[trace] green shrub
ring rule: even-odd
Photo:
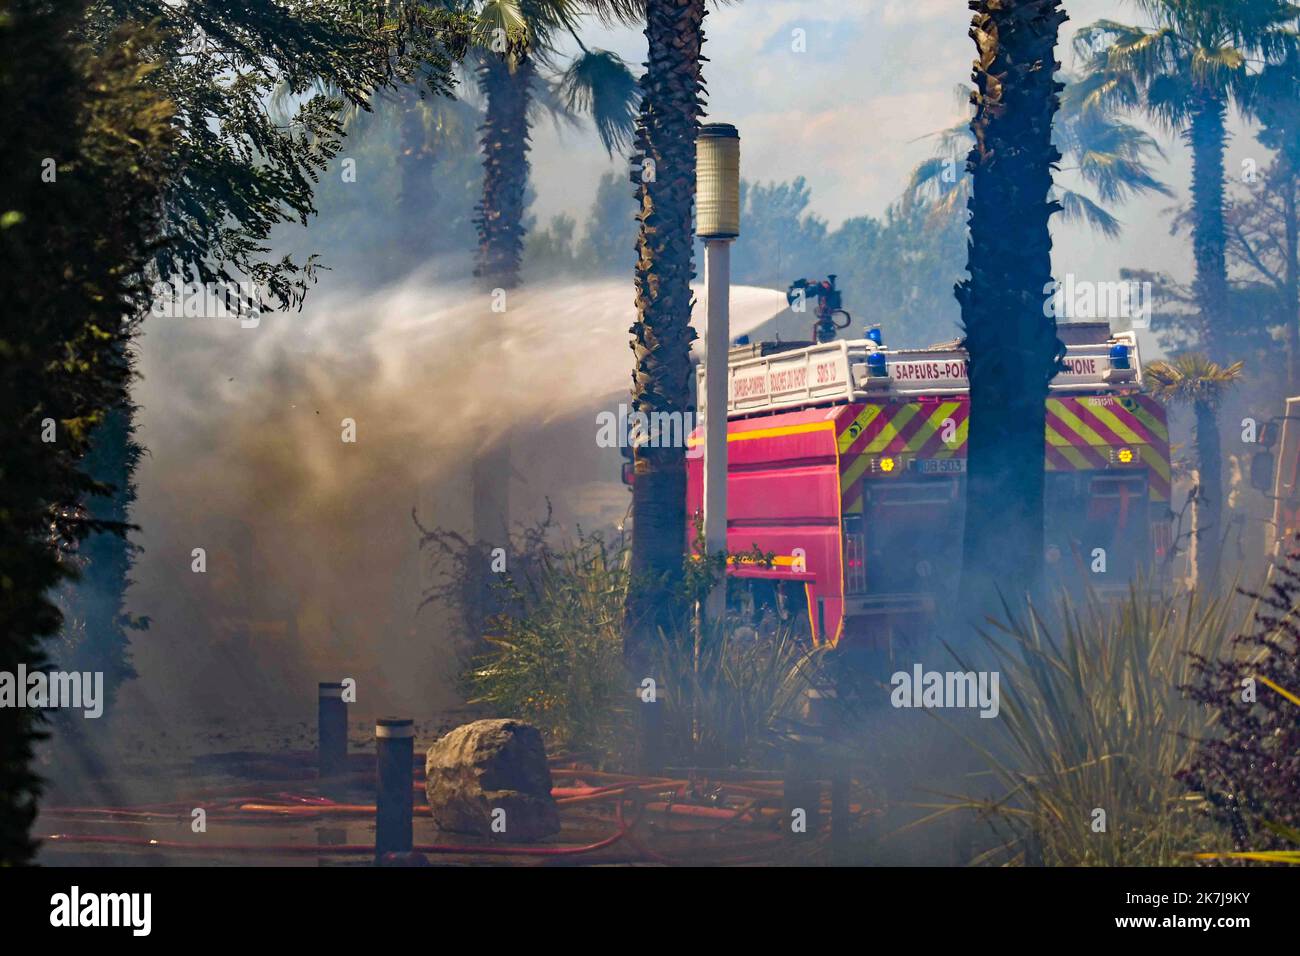
[[[474,656],[462,679],[470,702],[486,706],[499,715],[519,717],[537,725],[555,745],[625,759],[632,755],[634,709],[641,678],[625,670],[621,641],[624,606],[630,582],[625,544],[611,545],[601,535],[581,535],[571,545],[557,550],[534,542],[526,570],[498,585],[497,613],[489,619],[485,651]],[[815,670],[815,659],[790,628],[780,623],[759,628],[744,614],[732,610],[725,621],[707,626],[697,642],[695,627],[687,626],[672,634],[661,633],[650,662],[664,716],[666,757],[677,765],[724,766],[767,762],[779,737],[781,720],[795,709]],[[683,579],[688,601],[700,599],[726,563],[720,556],[706,560],[689,559]]]
[[[599,535],[580,535],[571,547],[557,551],[548,547],[535,550],[536,563],[528,575],[507,577],[499,587],[506,593],[501,605],[510,609],[488,619],[487,651],[476,656],[462,677],[471,703],[486,705],[501,716],[520,717],[536,725],[554,742],[572,749],[618,750],[628,738],[628,706],[633,700],[622,665],[621,626],[627,579],[623,548],[611,546]]]

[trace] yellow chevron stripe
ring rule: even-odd
[[[838,436],[838,449],[841,454],[845,453],[856,438],[882,411],[882,405],[867,405],[853,420],[847,423]],[[854,425],[858,426],[855,433],[853,430]]]
[[[863,453],[848,460],[849,464],[841,473],[840,483],[842,488],[849,488],[863,473],[868,467],[870,460],[867,454]],[[844,459],[840,459],[842,467]]]
[[[1170,464],[1152,445],[1135,445],[1142,460],[1166,482],[1170,481]]]
[[[924,445],[935,433],[940,431],[945,420],[951,417],[954,411],[959,407],[957,403],[941,403],[918,431],[911,436],[905,449],[908,452],[919,452]]]
[[[950,445],[946,444],[941,448],[932,453],[932,458],[943,459],[957,457],[967,444],[969,435],[969,416],[959,424],[954,437],[954,442]]]
[[[1048,433],[1048,440],[1067,460],[1076,470],[1089,470],[1093,467],[1081,451],[1059,435],[1049,426]]]
[[[950,445],[945,444],[944,448],[933,453],[935,458],[945,458],[952,457],[966,445],[968,438],[969,416],[959,424],[954,437],[954,442]],[[955,411],[959,407],[959,403],[952,403],[951,409]]]
[[[898,431],[894,423],[905,412],[910,412],[907,416],[908,420],[914,415],[920,406],[910,405],[901,408],[893,421],[889,422],[864,450],[847,460],[848,466],[844,467],[846,459],[841,458],[841,488],[848,488],[863,474],[870,464],[869,456],[873,451],[878,452],[884,445],[876,445],[883,435],[885,445]],[[841,455],[848,446],[841,444]],[[879,411],[883,411],[882,406],[873,406]],[[841,442],[845,439],[842,433]],[[870,420],[874,420],[876,416],[872,416]],[[853,444],[851,439],[847,444]]]
[[[1059,448],[1072,447],[1072,443],[1066,438],[1061,435],[1051,425],[1050,421],[1047,426],[1046,436],[1048,444]]]
[[[1049,399],[1047,403],[1048,411],[1058,419],[1060,423],[1084,439],[1088,444],[1104,446],[1108,443],[1089,426],[1067,409],[1060,400]]]
[[[1154,414],[1140,403],[1134,402],[1133,408],[1127,409],[1143,423],[1152,434],[1166,443],[1169,439],[1167,423],[1163,422]]]
[[[901,407],[895,415],[871,441],[864,450],[864,454],[874,454],[882,451],[897,437],[902,428],[920,412],[920,406],[916,404],[909,404]]]
[[[841,488],[849,487],[862,476],[871,463],[871,455],[881,452],[898,433],[900,424],[904,424],[913,417],[919,410],[918,406],[904,406],[899,412],[861,452],[848,460],[849,464],[841,473]]]
[[[1111,429],[1118,436],[1126,443],[1136,445],[1145,443],[1144,439],[1133,431],[1108,409],[1101,405],[1091,407],[1092,413],[1105,422]]]

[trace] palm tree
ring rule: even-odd
[[[523,246],[525,198],[529,171],[529,115],[536,72],[535,50],[539,27],[536,21],[525,21],[517,4],[492,0],[484,5],[487,21],[503,32],[493,35],[486,50],[482,50],[475,72],[478,84],[487,102],[480,140],[484,170],[483,189],[475,220],[479,238],[475,274],[489,288],[513,288],[518,285]]]
[[[702,60],[704,0],[645,0],[645,31],[648,47],[635,145],[639,229],[635,273],[637,317],[631,329],[634,360],[632,402],[639,412],[684,414],[689,407],[690,345],[696,335],[691,325],[693,262],[692,215],[696,170],[695,144],[704,98]],[[632,508],[633,528],[630,571],[637,586],[630,590],[624,624],[624,657],[632,667],[646,659],[657,626],[671,631],[680,620],[682,602],[677,600],[687,534],[685,503],[686,481],[684,448],[637,448]]]
[[[478,109],[463,101],[444,96],[430,96],[422,82],[416,81],[401,85],[392,98],[398,118],[398,200],[400,245],[403,256],[402,266],[425,261],[438,251],[437,230],[430,230],[429,211],[437,201],[439,174],[434,170],[441,156],[467,154],[471,149],[480,114]]]
[[[970,365],[970,427],[963,573],[958,605],[966,615],[989,609],[995,591],[1033,592],[1042,558],[1047,387],[1059,368],[1064,349],[1056,335],[1056,320],[1043,309],[1043,291],[1052,278],[1049,220],[1062,206],[1052,198],[1053,172],[1062,155],[1053,142],[1053,122],[1063,84],[1056,80],[1055,50],[1061,25],[1068,19],[1059,0],[974,0],[971,34],[979,52],[973,66],[974,142],[966,163],[972,178],[968,278],[956,287]]]
[[[1295,18],[1300,9],[1286,0],[1134,0],[1154,26],[1146,29],[1103,19],[1080,30],[1075,39],[1075,51],[1087,58],[1088,68],[1081,93],[1086,103],[1102,107],[1141,111],[1166,130],[1182,134],[1192,149],[1193,240],[1195,264],[1194,288],[1200,313],[1202,341],[1228,322],[1228,288],[1224,210],[1226,119],[1230,106],[1245,107],[1254,59],[1277,56],[1286,46],[1279,28]]]
[[[604,0],[483,0],[477,12],[476,79],[487,104],[480,142],[484,169],[483,191],[475,221],[479,237],[476,274],[488,288],[510,289],[518,286],[525,231],[524,216],[529,169],[528,154],[532,116],[542,105],[570,118],[579,110],[590,115],[607,153],[625,147],[630,141],[634,120],[637,89],[634,77],[621,59],[609,51],[587,49],[574,27],[581,14],[592,12],[607,18],[618,11]],[[558,70],[556,40],[562,33],[574,39],[581,51],[563,71]],[[540,85],[539,68],[549,71],[548,86]]]
[[[1285,322],[1288,357],[1288,395],[1300,388],[1300,237],[1300,51],[1294,41],[1280,62],[1266,66],[1257,78],[1252,92],[1257,114],[1262,125],[1258,138],[1261,143],[1277,153],[1271,184],[1281,199],[1282,233],[1280,247],[1282,265],[1279,288]]]
[[[440,157],[471,150],[481,111],[475,106],[453,96],[454,86],[451,76],[432,63],[415,64],[406,78],[396,77],[390,87],[374,90],[370,102],[346,100],[336,85],[323,80],[313,84],[312,92],[343,101],[337,118],[343,132],[350,137],[367,137],[395,116],[398,138],[396,155],[398,220],[395,226],[400,250],[388,262],[395,276],[432,257],[439,248],[439,232],[430,228],[430,212],[437,200],[438,175],[435,167]],[[269,99],[269,112],[276,122],[286,127],[292,123],[297,105],[289,77],[278,81]],[[389,0],[385,15],[401,17],[405,0]],[[471,25],[465,24],[460,52],[468,54]],[[460,8],[455,0],[441,5],[454,12]]]
[[[1240,361],[1224,368],[1211,361],[1203,354],[1189,352],[1170,362],[1157,361],[1147,365],[1144,372],[1149,391],[1163,403],[1189,405],[1193,410],[1195,421],[1195,452],[1198,476],[1193,524],[1195,578],[1199,586],[1212,587],[1218,575],[1223,537],[1222,512],[1223,507],[1222,460],[1218,422],[1218,412],[1225,393],[1240,380],[1243,365]]]
[[[1140,128],[1114,118],[1081,95],[1081,86],[1068,76],[1060,77],[1066,84],[1053,128],[1053,142],[1070,162],[1062,171],[1074,173],[1096,196],[1054,184],[1051,196],[1061,204],[1065,221],[1086,224],[1109,238],[1118,237],[1122,224],[1105,208],[1123,203],[1133,196],[1154,193],[1172,197],[1172,191],[1153,176],[1150,162],[1165,155],[1156,140]],[[968,121],[938,132],[935,155],[914,167],[905,195],[907,202],[929,205],[929,214],[937,220],[959,215],[964,216],[970,199],[972,178],[962,169],[960,159],[970,152],[974,134]],[[971,89],[962,83],[956,90],[963,101],[970,101]]]
[[[589,11],[608,18],[619,12],[601,0],[485,0],[477,6],[474,53],[476,82],[487,103],[480,138],[484,172],[482,194],[474,220],[478,235],[475,275],[487,289],[509,290],[518,287],[524,246],[531,121],[539,106],[571,118],[579,111],[590,114],[603,146],[611,154],[631,141],[637,84],[623,61],[611,52],[587,49],[575,29],[576,18]],[[509,534],[509,484],[511,472],[508,437],[477,453],[472,469],[474,532],[477,539],[486,540]],[[557,69],[556,38],[562,33],[574,39],[581,51],[562,72]],[[551,73],[544,83],[538,68]]]

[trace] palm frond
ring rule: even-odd
[[[1134,78],[1126,74],[1110,72],[1103,69],[1090,72],[1068,83],[1061,97],[1061,110],[1068,115],[1078,115],[1093,111],[1104,112],[1133,109],[1140,106],[1142,97]]]
[[[611,155],[616,150],[623,151],[631,144],[639,102],[639,90],[637,80],[623,60],[612,52],[601,50],[587,51],[576,57],[562,75],[559,84],[559,97],[569,111],[590,115],[603,146]]]
[[[1203,403],[1216,408],[1229,389],[1240,381],[1244,365],[1240,361],[1225,367],[1211,361],[1202,353],[1186,353],[1170,361],[1156,361],[1148,364],[1144,371],[1147,386],[1154,397],[1165,403]]]
[[[636,26],[644,23],[645,15],[645,0],[585,0],[584,4],[601,24],[608,27],[619,26]]]
[[[1226,90],[1238,85],[1244,76],[1246,57],[1240,50],[1229,47],[1221,47],[1216,49],[1198,49],[1193,51],[1190,61],[1192,75],[1198,84],[1207,88]]]
[[[1085,224],[1101,233],[1108,238],[1117,238],[1121,232],[1121,224],[1118,219],[1109,213],[1094,201],[1085,195],[1076,191],[1057,187],[1055,197],[1062,207],[1062,212],[1066,221]]]
[[[527,42],[534,33],[518,0],[484,0],[474,23],[472,34],[473,40],[478,46],[496,53],[504,53],[503,44],[508,45]]]

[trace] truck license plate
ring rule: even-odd
[[[965,473],[966,469],[966,459],[924,459],[919,462],[921,474]]]

